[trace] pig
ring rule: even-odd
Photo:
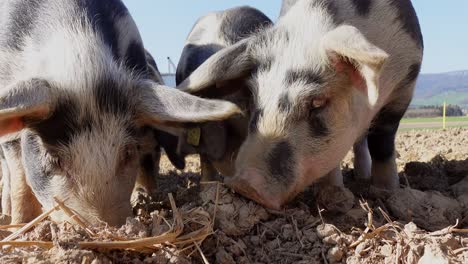
[[[218,91],[233,90],[237,92],[224,95],[211,92],[198,94],[198,95],[209,98],[221,98],[232,102],[239,106],[244,112],[244,116],[238,116],[222,122],[211,122],[199,126],[201,137],[199,146],[190,145],[186,142],[187,134],[181,136],[182,141],[178,148],[182,155],[192,154],[196,153],[200,154],[202,181],[214,181],[218,172],[224,176],[231,176],[234,172],[233,161],[240,146],[247,136],[249,117],[249,108],[251,97],[247,84],[242,80],[224,82],[217,85],[224,86]],[[180,84],[205,61],[214,54],[227,47],[231,46],[257,32],[272,25],[272,21],[262,12],[254,8],[246,6],[241,6],[218,12],[212,12],[202,17],[196,22],[188,36],[176,72],[176,85]]]
[[[182,90],[191,93],[201,93],[219,89],[218,84],[246,78],[254,99],[247,139],[243,143],[235,161],[235,176],[226,179],[226,183],[238,192],[270,208],[279,209],[308,186],[319,181],[342,187],[343,181],[339,165],[344,156],[355,145],[357,177],[370,178],[374,187],[392,190],[399,187],[399,183],[395,161],[395,136],[401,119],[411,100],[423,57],[423,38],[416,13],[409,0],[299,0],[286,2],[283,14],[272,28],[265,30],[220,51],[209,58],[178,87]]]
[[[145,55],[145,50],[137,28],[127,9],[120,0],[11,0],[1,2],[0,33],[0,140],[3,154],[2,158],[3,178],[8,174],[9,182],[7,188],[8,197],[4,197],[3,210],[11,213],[13,223],[28,222],[43,210],[48,210],[55,206],[54,197],[64,201],[68,207],[77,212],[91,224],[106,222],[110,225],[121,225],[131,213],[130,198],[141,164],[142,131],[148,127],[170,132],[186,124],[222,120],[239,113],[240,109],[233,104],[225,101],[204,99],[161,85],[154,80]],[[60,211],[50,215],[54,221],[63,221],[66,216]]]
[[[159,175],[159,167],[161,155],[161,150],[163,150],[172,164],[178,169],[183,170],[185,166],[185,158],[177,154],[178,139],[166,132],[149,126],[140,130],[140,141],[143,143],[139,146],[140,164],[141,164],[139,173],[137,179],[135,190],[143,190],[150,195],[152,195],[154,191],[157,191],[157,184],[156,180]],[[145,56],[147,61],[148,73],[151,79],[155,82],[163,85],[164,83],[155,60],[149,51],[145,50]]]
[[[151,75],[152,75],[152,79],[156,82],[162,84],[164,84],[164,81],[161,75],[155,60],[154,58],[148,50],[145,50],[145,57],[147,61],[147,66]]]

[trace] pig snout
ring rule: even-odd
[[[237,156],[236,163],[236,173],[234,177],[225,179],[227,185],[242,195],[247,197],[271,209],[279,209],[290,200],[292,199],[301,185],[301,181],[299,176],[300,168],[296,158],[297,154],[290,140],[285,138],[280,140],[273,138],[261,137],[257,136],[249,136],[241,148]]]
[[[68,200],[64,202],[66,206],[76,213],[88,223],[92,225],[97,225],[104,224],[115,227],[119,227],[125,224],[127,217],[131,217],[133,215],[131,205],[129,204],[125,204],[113,207],[99,208],[91,208],[91,206],[85,206],[82,204],[77,204],[69,203]],[[57,211],[51,215],[52,220],[59,222],[68,221],[70,220],[69,216],[62,211]]]
[[[131,206],[129,203],[128,205],[120,206],[117,208],[107,208],[104,210],[100,210],[97,217],[95,217],[97,223],[98,222],[102,221],[107,223],[108,225],[112,226],[119,227],[125,224],[126,222],[127,217],[131,217],[133,215]]]
[[[240,194],[268,208],[279,210],[286,201],[287,200],[282,197],[281,193],[274,193],[275,187],[271,186],[266,182],[265,177],[260,171],[253,169],[248,169],[233,177],[229,177],[225,178],[225,182],[227,186],[228,186]]]

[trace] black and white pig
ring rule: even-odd
[[[2,176],[9,175],[9,199],[3,197],[11,213],[13,223],[27,222],[39,213],[41,208],[48,209],[54,206],[54,196],[64,201],[69,207],[84,216],[91,223],[105,221],[112,225],[122,224],[131,213],[130,197],[140,165],[141,128],[150,127],[173,129],[181,122],[201,122],[222,120],[240,111],[233,103],[203,99],[157,84],[149,73],[143,44],[135,24],[121,0],[11,0],[0,3],[0,119],[0,136],[4,157],[1,165],[8,170]],[[65,217],[60,211],[51,216],[58,222]]]
[[[185,158],[177,153],[178,139],[174,136],[164,131],[155,129],[150,126],[139,129],[139,136],[141,144],[139,144],[138,149],[140,157],[140,170],[137,179],[136,190],[141,188],[151,195],[157,188],[157,184],[156,179],[158,178],[159,174],[161,151],[164,150],[168,158],[176,168],[182,170],[185,166]],[[151,54],[145,49],[145,56],[147,61],[148,75],[150,79],[159,84],[164,85],[164,81],[160,73],[156,62]]]
[[[328,175],[329,182],[339,186],[343,185],[339,164],[350,148],[355,144],[357,175],[364,178],[371,177],[375,186],[391,189],[399,187],[395,157],[394,142],[399,123],[412,98],[416,80],[420,70],[423,54],[423,40],[417,16],[410,0],[299,0],[287,2],[282,15],[274,27],[242,41],[215,54],[188,77],[179,87],[185,91],[194,93],[217,88],[217,84],[241,78],[248,78],[256,109],[251,118],[249,134],[237,155],[235,176],[226,180],[227,184],[242,194],[271,208],[279,208],[309,185]]]
[[[180,137],[182,141],[178,148],[183,155],[196,153],[200,154],[202,180],[207,181],[214,180],[217,172],[225,176],[231,176],[234,172],[234,160],[241,145],[247,136],[249,117],[249,108],[251,97],[246,80],[234,80],[216,84],[219,89],[211,89],[206,93],[195,94],[209,98],[220,98],[234,103],[244,111],[244,116],[237,116],[223,122],[214,122],[200,125],[201,138],[198,146],[190,146],[186,140],[187,134]],[[244,6],[228,9],[223,11],[210,13],[202,17],[197,21],[189,34],[178,65],[176,75],[176,85],[180,84],[212,55],[225,48],[233,45],[259,31],[272,25],[272,21],[260,11],[251,7]],[[223,91],[217,94],[216,91]]]

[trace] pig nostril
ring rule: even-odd
[[[258,180],[259,175],[250,173],[246,173],[232,178],[225,178],[225,184],[234,190],[241,195],[258,203],[266,207],[271,209],[280,210],[282,205],[280,197],[274,197],[263,190],[261,186],[263,186]],[[257,176],[257,180],[253,179]]]

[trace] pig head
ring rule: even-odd
[[[363,174],[372,175],[373,185],[385,188],[398,188],[398,179],[395,161],[394,141],[399,122],[410,102],[422,60],[423,49],[421,32],[415,12],[409,1],[399,0],[345,1],[299,0],[289,8],[272,28],[265,30],[220,51],[212,56],[186,79],[178,88],[191,93],[200,93],[218,89],[217,84],[241,78],[247,78],[253,100],[248,135],[241,147],[236,159],[235,176],[226,179],[226,183],[240,193],[269,207],[278,209],[308,186],[331,173],[336,177],[336,185],[343,185],[336,172],[341,160],[355,143],[362,142],[359,146],[365,146],[361,151],[371,155],[360,155],[372,159],[364,162]]]
[[[54,196],[63,201],[67,206],[94,224],[103,221],[111,225],[123,224],[126,217],[131,216],[130,196],[141,166],[141,146],[146,143],[141,131],[149,127],[169,132],[180,127],[181,123],[196,123],[223,120],[239,112],[238,108],[230,102],[202,99],[162,85],[154,81],[149,70],[141,38],[134,22],[122,2],[117,0],[99,1],[34,1],[14,0],[2,3],[2,12],[7,15],[0,19],[0,133],[3,176],[9,175],[9,186],[2,188],[11,195],[5,205],[11,208],[1,208],[12,213],[12,223],[22,223],[30,221],[40,213],[41,207],[47,210],[55,206]],[[51,214],[54,221],[67,219],[62,211]]]

